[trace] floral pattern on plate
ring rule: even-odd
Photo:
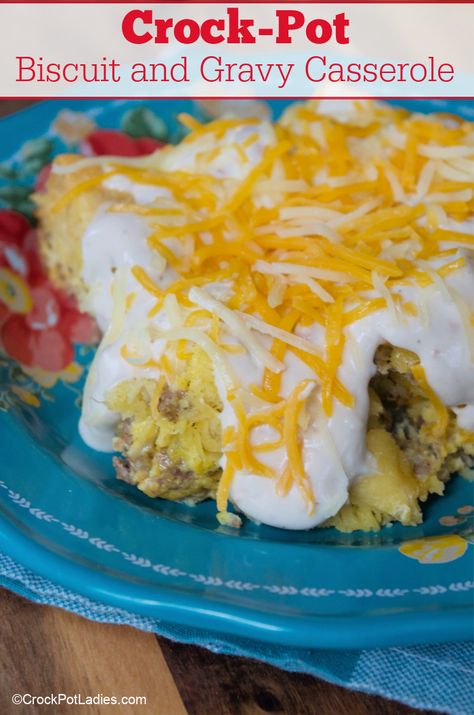
[[[50,136],[27,141],[17,154],[14,162],[0,166],[0,176],[6,181],[0,188],[0,202],[8,207],[0,209],[0,351],[5,357],[13,360],[29,378],[29,382],[46,389],[54,387],[58,381],[69,383],[79,381],[84,368],[75,360],[75,344],[90,345],[97,343],[99,335],[94,320],[79,310],[74,300],[51,284],[41,264],[34,225],[34,203],[31,199],[32,193],[43,189],[50,171],[55,142]],[[112,154],[119,156],[136,156],[148,154],[163,146],[167,130],[163,121],[147,108],[137,107],[125,112],[122,118],[123,130],[98,128],[92,118],[79,112],[63,109],[51,123],[51,132],[69,148],[88,156]],[[37,390],[31,385],[25,386],[16,384],[9,386],[14,396],[29,405],[38,407],[45,390]],[[8,406],[3,398],[2,407]]]
[[[441,564],[449,562],[462,557],[468,548],[468,542],[464,537],[457,534],[448,534],[450,535],[429,537],[423,539],[410,541],[405,542],[399,549],[400,553],[410,558],[415,559],[421,564]]]

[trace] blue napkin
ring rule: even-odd
[[[0,585],[36,602],[60,607],[95,621],[130,625],[142,630],[159,634],[176,641],[202,646],[214,652],[256,658],[286,670],[310,674],[347,688],[379,695],[402,702],[412,707],[437,711],[457,715],[474,715],[474,644],[468,642],[414,647],[349,651],[285,648],[252,642],[245,639],[222,637],[214,633],[170,624],[157,619],[153,619],[87,599],[37,575],[0,552]]]

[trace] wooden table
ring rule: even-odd
[[[267,713],[291,715],[407,715],[414,710],[382,698],[352,692],[306,675],[287,673],[255,661],[237,657],[217,655],[198,647],[179,644],[126,626],[96,623],[53,607],[37,605],[5,590],[0,590],[0,711],[1,715],[48,713],[120,714],[150,713],[157,715],[263,715]],[[65,706],[61,710],[53,706],[14,706],[10,700],[15,692],[42,695],[53,693],[82,694],[83,698],[100,694],[114,696],[119,700],[124,696],[145,696],[146,704],[139,705]]]
[[[40,606],[0,589],[0,711],[2,715],[70,712],[91,713],[152,713],[158,715],[260,715],[267,713],[298,715],[402,715],[414,712],[411,708],[377,697],[351,692],[306,675],[287,673],[252,660],[213,654],[201,648],[173,643],[157,636],[140,632],[129,627],[95,623],[52,607]],[[124,696],[146,696],[146,705],[65,706],[60,710],[52,706],[16,706],[11,703],[12,694],[19,693],[42,695],[59,692],[68,694]],[[0,101],[0,116],[21,109],[31,101]]]

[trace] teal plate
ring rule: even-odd
[[[431,499],[426,506],[424,525],[407,528],[396,526],[374,533],[341,534],[330,528],[305,532],[287,532],[247,523],[237,532],[217,525],[214,505],[206,502],[194,508],[147,498],[129,486],[114,479],[110,456],[94,453],[83,444],[77,432],[83,367],[91,360],[92,348],[78,347],[73,367],[54,376],[36,371],[22,371],[9,357],[0,357],[0,546],[5,552],[34,571],[92,599],[168,622],[215,632],[223,637],[239,636],[276,645],[322,648],[362,648],[466,640],[472,636],[472,527],[473,503],[472,484],[457,476],[448,484],[445,497]],[[104,127],[125,127],[131,134],[168,132],[176,137],[175,115],[179,110],[194,111],[189,101],[156,101],[147,103],[167,124],[151,123],[141,104],[118,101],[96,102],[84,101],[49,101],[2,120],[0,138],[0,201],[26,213],[32,208],[27,197],[36,174],[51,152],[64,151],[63,142],[51,125],[58,112],[68,106]],[[413,102],[411,106],[422,111],[450,111],[472,118],[472,106],[451,102]],[[272,107],[276,115],[285,102],[274,102]],[[41,140],[24,146],[32,138]]]

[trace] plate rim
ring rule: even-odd
[[[54,552],[30,539],[0,515],[0,540],[3,550],[12,558],[43,577],[92,600],[144,616],[183,626],[196,627],[195,619],[198,612],[200,620],[199,628],[208,631],[284,646],[325,649],[355,649],[407,646],[471,640],[474,636],[474,627],[471,608],[420,611],[412,609],[386,615],[326,616],[298,619],[271,614],[267,620],[260,611],[228,603],[219,603],[217,611],[209,607],[210,599],[203,600],[199,594],[181,594],[171,587],[159,585],[150,587],[135,584],[88,568]],[[436,628],[432,628],[435,616]],[[442,637],[449,632],[449,638]]]

